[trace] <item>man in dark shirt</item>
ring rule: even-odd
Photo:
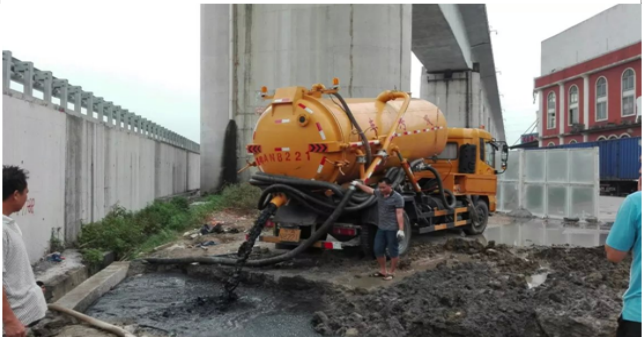
[[[378,203],[378,230],[375,237],[374,251],[381,270],[375,274],[375,276],[384,277],[385,280],[392,280],[399,260],[399,241],[405,239],[404,230],[404,217],[403,215],[404,203],[403,197],[392,189],[392,183],[388,178],[384,178],[379,181],[377,190],[374,189],[362,183],[358,182],[357,187],[369,194],[373,194],[377,197]],[[391,259],[390,274],[386,269],[386,261],[385,252],[386,248]]]

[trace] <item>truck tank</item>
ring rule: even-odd
[[[360,169],[358,162],[358,154],[363,151],[362,141],[358,133],[353,128],[349,118],[339,101],[334,97],[324,98],[302,87],[278,88],[272,101],[260,116],[253,134],[252,144],[247,145],[247,151],[254,155],[256,165],[260,171],[270,174],[338,183],[344,183],[359,177]],[[440,110],[433,104],[424,100],[412,99],[396,130],[389,149],[397,149],[403,158],[411,161],[421,158],[428,158],[441,153],[446,144],[448,133],[446,119]],[[381,96],[377,98],[364,98],[346,99],[346,103],[369,141],[373,156],[377,153],[393,125],[404,100],[390,100]],[[380,173],[386,168],[401,165],[398,156],[389,154],[387,160],[375,170],[375,174]]]

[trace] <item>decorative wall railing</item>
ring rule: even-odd
[[[32,62],[22,61],[12,56],[11,51],[3,51],[2,77],[3,93],[7,94],[11,93],[11,81],[18,83],[23,86],[22,95],[26,97],[44,101],[55,109],[69,114],[123,129],[196,153],[200,153],[200,145],[147,119],[133,113],[101,97],[95,96],[92,92],[82,90],[81,86],[70,85],[68,80],[56,78],[50,71],[42,71],[34,67]],[[42,99],[34,96],[34,90],[42,91]],[[58,105],[53,102],[54,98],[59,100]],[[74,105],[72,109],[68,108],[70,104]]]

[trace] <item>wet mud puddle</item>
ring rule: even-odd
[[[240,287],[238,300],[230,304],[223,304],[220,298],[222,288],[219,283],[175,273],[154,273],[128,279],[102,297],[88,310],[87,314],[111,323],[127,325],[133,324],[154,331],[161,336],[203,337],[208,336],[261,336],[270,337],[319,336],[312,328],[310,321],[313,313],[318,307],[318,301],[311,297],[305,299],[300,293],[290,293],[282,290],[248,287]]]

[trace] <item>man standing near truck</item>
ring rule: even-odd
[[[16,222],[10,216],[23,208],[28,196],[27,175],[25,171],[15,166],[3,166],[3,232],[2,236],[3,242],[2,246],[3,252],[3,285],[2,306],[3,332],[6,337],[26,337],[29,329],[45,317],[47,307],[42,288],[36,282],[22,237],[22,233]]]
[[[618,320],[618,326],[616,337],[637,337],[641,336],[641,324],[642,320],[641,303],[641,246],[642,198],[642,192],[638,191],[628,196],[622,204],[618,212],[614,223],[607,238],[605,248],[608,261],[616,263],[620,263],[630,251],[632,255],[632,261],[630,271],[629,289],[623,294],[623,308],[620,316]]]
[[[404,201],[402,196],[397,192],[393,190],[391,180],[387,178],[382,178],[379,182],[376,190],[358,181],[356,186],[366,193],[376,195],[378,203],[378,229],[375,237],[374,248],[375,255],[380,267],[380,271],[373,276],[382,277],[386,280],[392,280],[399,260],[399,241],[405,239],[404,228]],[[385,252],[387,248],[391,261],[389,274],[386,269],[386,259]]]

